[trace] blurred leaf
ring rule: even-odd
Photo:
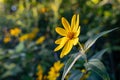
[[[68,60],[65,65],[62,77],[62,80],[64,80],[65,77],[68,73],[77,60],[81,57],[82,57],[82,55],[80,51],[79,53],[73,54]]]
[[[21,52],[25,47],[23,42],[21,42],[16,46],[15,51],[17,52]]]
[[[76,70],[78,71],[74,71],[71,75],[69,79],[70,80],[80,80],[80,77],[84,74],[79,71],[81,70]]]
[[[119,28],[113,28],[115,29],[108,30],[100,33],[94,36],[89,39],[88,40],[85,44],[84,49],[86,51],[95,43],[97,39],[104,35],[117,29]]]
[[[14,54],[15,53],[13,49],[9,49],[8,52],[10,54]]]
[[[101,61],[97,59],[91,59],[88,63],[84,63],[86,64],[84,65],[87,70],[90,70],[96,73],[104,79],[102,80],[110,80],[108,73],[106,72],[106,68],[105,67]]]
[[[111,46],[113,50],[117,50],[115,51],[120,50],[120,46]]]
[[[101,59],[102,55],[109,49],[104,49],[98,52],[93,56],[92,57],[91,59],[96,59],[94,58]]]
[[[4,78],[12,75],[16,75],[17,73],[22,71],[22,69],[17,65],[13,63],[9,64],[5,63],[3,66],[8,70],[6,71],[2,74],[2,78]]]
[[[7,63],[3,64],[4,68],[8,69],[9,70],[13,69],[13,68],[17,65],[13,63],[9,64],[5,64]]]
[[[9,76],[13,73],[10,71],[6,71],[6,72],[2,74],[2,78],[4,78]]]
[[[21,78],[21,80],[35,80],[33,79],[32,78],[32,77],[25,75],[24,74]]]

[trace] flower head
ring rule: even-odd
[[[36,80],[42,80],[43,76],[43,70],[41,66],[42,65],[38,65],[37,70],[38,68],[37,76],[38,76]]]
[[[3,42],[6,43],[10,42],[11,40],[10,36],[8,35],[4,37]]]
[[[48,79],[49,80],[56,80],[57,78],[58,76],[59,78],[60,73],[59,72],[64,65],[64,64],[59,61],[58,61],[54,63],[53,67],[51,67],[47,77]]]
[[[20,42],[22,42],[28,39],[28,34],[23,34],[25,35],[22,35],[19,39]]]
[[[11,35],[16,37],[21,33],[21,29],[17,28],[13,28],[15,29],[11,29],[10,32]]]
[[[38,44],[44,43],[42,42],[45,40],[45,36],[42,36],[38,38],[35,43]]]
[[[36,80],[47,80],[47,77],[48,76],[44,75],[44,70],[41,65],[38,65],[37,67],[37,71],[38,69],[36,76],[37,74],[37,76]]]
[[[53,50],[56,51],[57,51],[61,49],[62,47],[63,49],[60,55],[60,58],[62,58],[70,52],[73,46],[77,44],[79,40],[78,35],[79,37],[80,32],[79,19],[79,15],[73,15],[71,22],[71,26],[69,23],[63,16],[61,20],[62,22],[62,24],[64,28],[56,27],[56,29],[55,29],[58,34],[62,36],[63,36],[63,37],[55,41],[56,45],[57,44],[59,45]]]

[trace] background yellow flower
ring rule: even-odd
[[[28,39],[28,34],[23,34],[25,35],[22,35],[19,39],[20,42],[24,41]]]
[[[11,37],[9,36],[5,36],[3,40],[4,43],[7,43],[11,41]]]
[[[11,29],[10,32],[11,35],[16,37],[21,33],[21,29],[17,28],[13,28],[15,29]]]
[[[48,79],[49,80],[57,80],[57,76],[58,78],[60,74],[59,72],[64,65],[64,64],[59,61],[58,61],[54,63],[53,67],[51,67],[47,77]]]
[[[42,36],[38,38],[35,43],[37,44],[41,44],[45,39],[45,36]]]

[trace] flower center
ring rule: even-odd
[[[70,39],[72,39],[74,36],[74,32],[68,32],[67,38],[68,37]]]

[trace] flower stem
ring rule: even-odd
[[[83,47],[80,42],[78,42],[78,44],[80,48],[81,52],[85,52],[84,51]]]

